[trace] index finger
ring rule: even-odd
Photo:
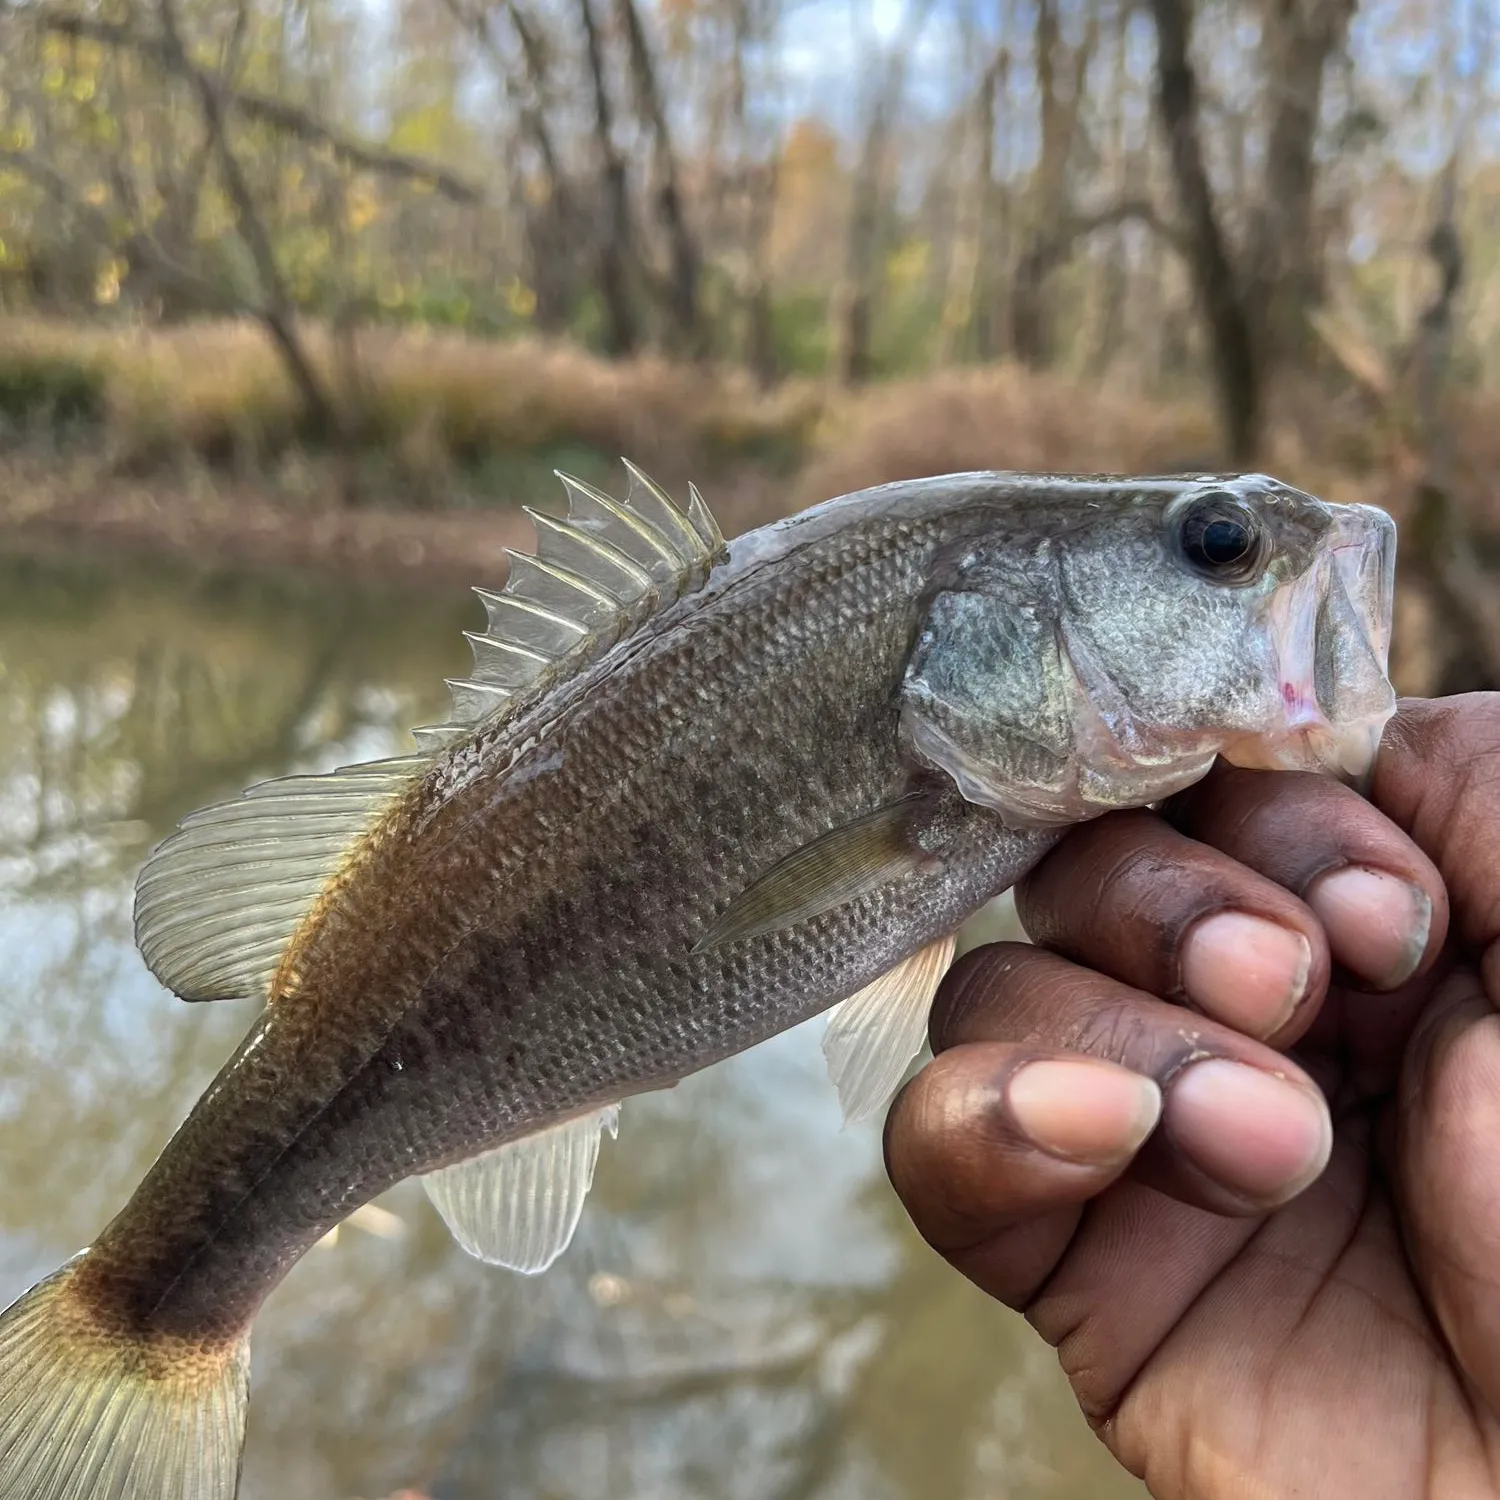
[[[1387,730],[1374,767],[1370,797],[1436,864],[1447,887],[1462,938],[1482,954],[1500,938],[1500,693],[1480,692],[1437,700],[1403,699]]]

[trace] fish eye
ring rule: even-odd
[[[1246,582],[1259,572],[1263,553],[1262,530],[1256,517],[1237,499],[1223,491],[1197,497],[1178,519],[1177,536],[1182,555],[1189,565],[1204,576],[1220,582]]]

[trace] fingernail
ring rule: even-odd
[[[1222,912],[1206,918],[1191,929],[1182,949],[1181,978],[1188,997],[1206,1014],[1250,1036],[1267,1037],[1282,1028],[1305,996],[1312,958],[1311,946],[1303,935],[1270,920],[1239,912]]]
[[[1155,1081],[1108,1062],[1089,1059],[1041,1060],[1023,1066],[1011,1077],[1006,1096],[1013,1118],[1035,1145],[1050,1154],[1083,1163],[1103,1165],[1123,1160],[1134,1153],[1156,1125],[1161,1113],[1162,1095]]]
[[[1432,902],[1423,890],[1395,876],[1362,866],[1350,866],[1328,872],[1316,880],[1303,897],[1325,928],[1334,957],[1347,969],[1384,990],[1397,987],[1411,977],[1422,960],[1431,930]]]
[[[1164,1108],[1164,1125],[1171,1139],[1198,1167],[1217,1182],[1251,1202],[1271,1206],[1291,1198],[1322,1173],[1332,1148],[1332,1125],[1325,1100],[1309,1088],[1249,1066],[1220,1059],[1209,1059],[1189,1066],[1170,1084]]]

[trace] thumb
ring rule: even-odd
[[[1494,1170],[1495,1145],[1500,1138],[1500,1016],[1493,1001],[1500,976],[1500,948],[1491,948],[1483,976],[1467,969],[1447,978],[1411,1038],[1398,1097],[1397,1188],[1403,1202],[1407,1247],[1418,1281],[1460,1367],[1490,1410],[1500,1412],[1500,1174]]]

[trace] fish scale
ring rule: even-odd
[[[267,785],[194,815],[149,859],[138,886],[138,937],[155,974],[185,998],[259,995],[266,1010],[126,1205],[90,1248],[0,1316],[0,1500],[228,1500],[244,1422],[246,1350],[254,1313],[303,1252],[371,1198],[414,1175],[469,1252],[522,1271],[541,1270],[564,1249],[582,1211],[600,1143],[632,1096],[672,1084],[835,1006],[824,1047],[849,1117],[886,1101],[923,1040],[927,1010],[962,921],[1021,877],[1077,820],[1152,801],[1202,776],[1217,752],[1254,764],[1360,768],[1394,704],[1385,675],[1393,543],[1389,520],[1365,507],[1332,507],[1261,475],[1102,479],[982,474],[910,482],[845,497],[725,546],[697,492],[681,510],[635,469],[623,503],[570,479],[570,516],[538,520],[538,559],[516,563],[502,593],[480,592],[490,625],[474,639],[474,675],[453,684],[453,722],[420,729],[415,756]],[[125,1478],[63,1492],[51,1475],[97,1462],[89,1413],[109,1390]],[[1193,550],[1212,525],[1216,557]]]

